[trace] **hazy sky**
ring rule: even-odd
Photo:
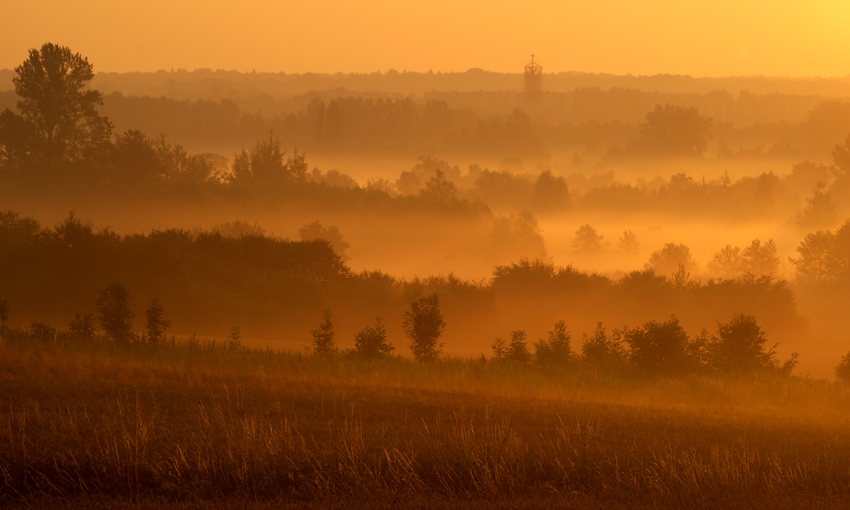
[[[13,68],[25,60],[28,50],[49,41],[67,46],[88,57],[98,71],[143,71],[208,68],[297,73],[308,72],[372,72],[377,70],[462,71],[472,68],[518,73],[534,52],[546,72],[569,71],[645,74],[667,73],[700,76],[756,75],[819,76],[844,76],[850,74],[850,29],[850,3],[845,0],[682,0],[536,1],[530,6],[516,0],[311,0],[303,2],[247,0],[123,0],[3,0],[4,27],[0,32],[0,68]]]

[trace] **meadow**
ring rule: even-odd
[[[850,501],[850,389],[838,383],[764,372],[738,378],[696,374],[673,378],[627,376],[600,372],[579,363],[557,368],[526,366],[480,358],[445,358],[426,364],[393,355],[373,360],[255,349],[189,338],[160,346],[136,345],[120,348],[102,339],[86,343],[24,341],[22,331],[7,330],[0,351],[0,503],[4,508],[25,507],[275,508],[300,507],[397,508],[552,508],[844,508]]]

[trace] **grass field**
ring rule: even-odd
[[[350,508],[846,508],[850,503],[850,389],[832,382],[764,374],[736,380],[697,376],[674,379],[634,379],[600,375],[580,366],[552,371],[475,360],[453,359],[422,365],[399,357],[370,361],[344,358],[322,359],[298,354],[242,349],[229,350],[202,343],[120,350],[105,345],[24,347],[6,342],[0,349],[0,504],[4,507],[297,508],[345,507]]]

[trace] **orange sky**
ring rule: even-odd
[[[378,0],[243,1],[202,0],[81,0],[75,1],[3,0],[4,27],[0,31],[0,68],[13,68],[25,60],[27,50],[48,41],[68,46],[88,57],[98,71],[145,71],[208,68],[297,73],[308,72],[372,72],[377,70],[462,71],[473,68],[519,73],[531,54],[536,53],[546,72],[569,71],[644,74],[668,73],[701,76],[757,75],[808,76],[844,76],[850,74],[847,51],[850,47],[850,2],[843,0],[618,0],[577,3],[560,0],[532,2],[532,8],[516,0]]]

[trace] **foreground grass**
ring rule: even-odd
[[[348,359],[324,360],[293,354],[180,345],[156,350],[116,351],[107,347],[0,347],[0,505],[145,507],[230,506],[236,501],[247,508],[344,505],[348,508],[400,507],[613,508],[671,507],[840,508],[850,504],[850,395],[845,388],[827,382],[768,376],[729,381],[697,376],[675,380],[631,380],[601,376],[582,370],[547,372],[472,360],[449,360],[426,366],[395,358],[371,362]]]

